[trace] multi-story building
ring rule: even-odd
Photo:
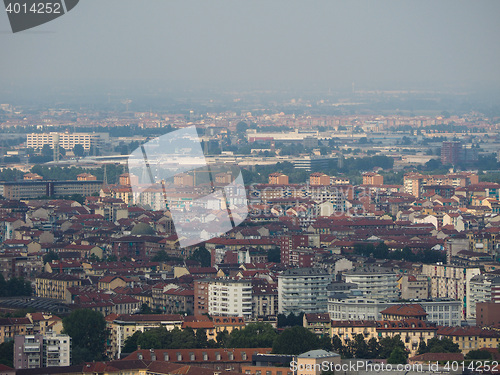
[[[357,289],[362,292],[365,297],[372,299],[380,299],[389,300],[396,299],[399,295],[397,284],[397,276],[395,272],[381,270],[374,268],[372,269],[348,271],[344,273],[345,283],[352,283],[357,285]]]
[[[253,286],[252,295],[252,315],[254,318],[261,317],[268,317],[277,316],[278,312],[278,292],[276,284],[260,283]]]
[[[348,297],[340,298],[330,297],[328,301],[328,312],[332,320],[381,320],[382,316],[381,312],[385,309],[391,306],[400,304],[400,301],[393,301],[370,299],[359,297]],[[434,323],[441,326],[456,326],[461,324],[461,301],[446,299],[437,299],[435,300],[419,300],[411,302],[420,304],[427,314],[427,321]]]
[[[485,348],[497,348],[500,343],[500,332],[493,330],[476,327],[472,327],[440,327],[437,333],[437,338],[450,338],[453,342],[459,346],[459,350],[464,354],[466,354],[470,351]]]
[[[381,175],[377,173],[369,172],[363,174],[363,185],[371,185],[378,186],[383,185],[384,177]]]
[[[420,275],[415,276],[411,275],[403,275],[398,282],[400,289],[401,295],[401,299],[405,300],[422,299],[427,299],[429,296],[429,281],[428,277]]]
[[[62,273],[42,273],[35,278],[35,292],[38,297],[56,299],[64,301],[70,300],[71,293],[68,290],[68,288],[82,285],[81,284],[81,279],[71,275]]]
[[[451,298],[462,302],[462,318],[465,319],[472,318],[474,314],[469,303],[471,297],[470,280],[475,276],[480,274],[480,268],[467,268],[450,265],[445,265],[439,264],[435,265],[431,264],[424,264],[422,270],[422,274],[431,278],[431,298]]]
[[[211,281],[208,286],[208,312],[210,315],[223,316],[243,317],[247,319],[252,316],[252,284],[250,280],[240,280],[225,278],[223,279],[215,279]]]
[[[89,196],[100,191],[103,183],[102,181],[54,181],[32,180],[34,181],[22,181],[8,182],[4,181],[0,182],[0,194],[2,195],[7,199],[14,200],[40,198],[41,197],[68,196],[76,194],[78,195]]]
[[[465,187],[479,183],[478,175],[470,172],[463,172],[444,175],[424,175],[412,172],[404,175],[404,192],[411,194],[417,198],[421,196],[423,186],[430,185],[434,185],[438,186],[443,185],[448,185],[454,188]]]
[[[209,310],[208,305],[209,307],[209,289],[210,279],[199,279],[194,281],[194,315],[199,315],[208,314]]]
[[[332,322],[330,317],[328,313],[319,313],[315,314],[303,314],[303,327],[308,329],[313,333],[321,337],[327,334],[330,335],[331,328],[332,326]]]
[[[381,320],[381,311],[387,308],[391,304],[388,302],[383,300],[361,297],[354,297],[342,298],[330,297],[328,300],[328,312],[332,320],[340,321],[349,320]]]
[[[0,344],[5,342],[12,341],[16,335],[25,335],[31,331],[29,327],[33,324],[28,318],[0,318]]]
[[[53,132],[49,133],[35,133],[27,134],[27,139],[26,148],[41,149],[47,144],[53,148],[57,143],[66,150],[71,150],[78,144],[83,146],[84,150],[88,151],[93,146],[99,147],[109,140],[109,135],[106,133],[60,133]]]
[[[327,306],[328,302],[327,297],[328,292],[327,287],[330,283],[332,278],[326,270],[310,268],[301,268],[297,269],[288,269],[278,276],[278,312],[284,314],[305,312],[303,313],[318,313],[327,312]]]
[[[500,326],[500,303],[496,303],[491,301],[487,302],[478,302],[476,305],[476,325],[482,327]]]
[[[343,345],[348,345],[350,340],[354,339],[354,337],[360,334],[364,337],[365,341],[367,342],[372,338],[378,339],[376,330],[377,326],[376,321],[368,320],[335,320],[331,322],[331,333],[330,335],[332,338],[336,336],[340,338]]]
[[[108,355],[109,355],[113,358],[120,358],[122,350],[126,340],[136,332],[144,332],[151,329],[162,327],[170,331],[176,328],[181,329],[183,322],[182,316],[177,314],[163,315],[154,314],[150,315],[136,314],[132,315],[126,314],[128,315],[120,315],[114,319],[107,321],[107,327],[110,334],[109,344],[107,348]]]
[[[487,302],[491,300],[491,296],[492,282],[496,275],[486,274],[481,275],[477,275],[471,278],[470,283],[470,296],[469,303],[471,311],[471,318],[476,318],[476,303]]]
[[[311,186],[324,185],[330,185],[330,178],[331,177],[326,174],[318,172],[314,172],[316,173],[312,173],[309,177],[309,183]]]
[[[387,337],[392,337],[399,335],[410,355],[411,356],[416,355],[420,342],[422,341],[426,342],[435,337],[438,329],[435,323],[428,322],[417,319],[408,319],[400,321],[376,321],[376,329],[379,339]]]
[[[269,176],[269,184],[276,185],[288,185],[289,181],[289,177],[283,173],[275,172],[276,173],[271,173]]]
[[[71,362],[71,336],[53,333],[49,333],[44,335],[38,334],[34,335],[16,336],[14,342],[14,365],[16,369],[27,369],[45,367],[54,367],[69,366]]]
[[[194,290],[185,288],[182,287],[172,286],[166,288],[163,292],[159,294],[159,298],[154,298],[156,297],[153,293],[153,303],[154,307],[167,314],[183,313],[192,314],[194,311]]]
[[[441,162],[443,165],[450,164],[455,165],[462,161],[462,146],[461,142],[455,141],[446,141],[442,143],[441,152]]]

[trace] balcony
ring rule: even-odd
[[[40,346],[39,344],[37,345],[25,345],[24,350],[25,354],[26,353],[40,352]]]

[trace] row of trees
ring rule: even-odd
[[[429,249],[421,250],[414,252],[408,247],[401,249],[390,251],[388,247],[385,243],[381,242],[376,245],[372,243],[357,243],[353,246],[356,254],[363,255],[368,257],[372,256],[377,259],[384,259],[403,260],[413,262],[419,261],[428,264],[439,262],[446,262],[446,255],[442,252]]]
[[[142,332],[136,332],[126,340],[123,350],[124,354],[135,351],[139,346],[143,349],[169,349],[208,348],[254,348],[273,347],[273,353],[280,354],[295,354],[322,348],[328,350],[332,349],[331,341],[328,336],[320,338],[301,326],[297,326],[286,329],[280,334],[269,324],[260,322],[251,324],[240,330],[233,330],[230,334],[225,330],[218,333],[215,340],[207,338],[206,330],[200,329],[196,331],[190,328],[182,330],[176,328],[170,331],[163,328],[157,328]]]

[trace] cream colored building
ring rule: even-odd
[[[323,371],[335,368],[335,365],[341,365],[341,358],[339,354],[333,352],[329,352],[324,350],[312,350],[305,353],[298,355],[296,361],[296,366],[297,370],[296,375],[319,375],[323,373]]]
[[[112,320],[107,319],[108,330],[110,334],[110,344],[107,349],[109,355],[114,358],[120,358],[122,348],[127,338],[131,336],[138,331],[142,332],[150,330],[150,329],[163,327],[169,331],[175,328],[182,329],[183,320],[182,316],[177,314],[165,315],[154,314],[150,315],[128,315],[120,315]]]

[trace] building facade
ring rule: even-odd
[[[331,275],[326,271],[321,269],[307,268],[285,270],[282,274],[278,276],[278,312],[287,315],[292,312],[296,314],[301,312],[308,313],[321,313],[327,311],[328,304],[327,293],[328,295],[327,287],[331,281]]]

